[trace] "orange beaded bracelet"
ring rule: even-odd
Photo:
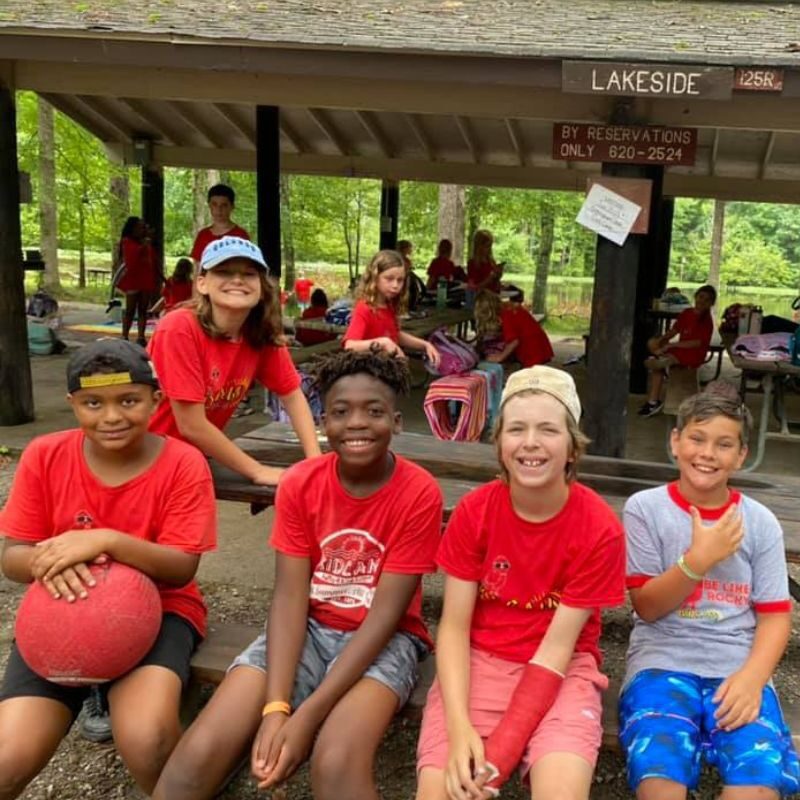
[[[289,703],[284,701],[272,701],[265,704],[262,710],[262,717],[264,717],[271,713],[278,712],[286,715],[287,716],[291,715],[291,707]]]

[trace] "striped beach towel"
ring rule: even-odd
[[[487,414],[487,377],[479,373],[466,373],[446,376],[433,381],[430,385],[424,401],[424,410],[434,436],[441,440],[478,441],[485,426]],[[451,413],[451,404],[455,404],[455,413]]]

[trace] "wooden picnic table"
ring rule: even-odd
[[[401,433],[393,438],[392,450],[429,470],[439,481],[445,497],[445,514],[449,514],[463,494],[478,485],[496,477],[498,470],[495,446],[490,444],[441,441],[425,434]],[[637,491],[666,483],[677,478],[677,470],[668,464],[610,458],[588,455],[581,460],[580,481],[600,493],[617,513],[621,513],[625,500]],[[732,485],[771,509],[783,526],[787,561],[800,563],[800,503],[796,502],[800,491],[800,480],[791,475],[750,474],[733,476]],[[273,423],[256,429],[236,439],[236,444],[259,461],[279,466],[288,466],[302,459],[303,453],[294,431],[288,425]],[[260,487],[219,466],[213,466],[217,498],[249,503],[254,512],[274,504],[274,487]],[[800,599],[800,587],[793,582],[792,591],[796,599]],[[320,437],[322,448],[326,449],[324,437]]]
[[[466,337],[468,326],[473,318],[473,311],[466,309],[449,309],[439,310],[431,309],[423,316],[416,316],[401,320],[401,330],[424,339],[439,327],[457,327],[457,333],[460,338]],[[341,347],[341,341],[333,340],[305,347],[289,348],[293,363],[298,364],[307,362],[318,356],[334,351]],[[344,334],[348,326],[330,324],[318,319],[303,320],[297,319],[294,326],[329,333]]]
[[[748,379],[757,379],[763,392],[763,399],[757,432],[755,457],[744,469],[748,472],[756,470],[763,460],[767,440],[775,440],[796,443],[800,443],[800,434],[792,433],[790,429],[792,423],[789,419],[785,403],[785,389],[786,379],[790,377],[800,380],[800,367],[781,361],[769,361],[746,359],[736,355],[731,355],[733,365],[742,371],[741,390],[742,400],[746,402],[748,387]],[[779,426],[777,433],[768,431],[771,412],[773,410]]]

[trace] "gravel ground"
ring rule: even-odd
[[[64,741],[49,765],[31,784],[22,796],[24,800],[98,800],[110,798],[142,798],[113,747],[84,742],[73,730]],[[408,800],[413,797],[415,785],[415,746],[419,725],[406,719],[398,719],[390,730],[378,755],[377,770],[379,784],[384,800]],[[218,619],[257,625],[263,622],[264,590],[207,581],[201,584],[213,616]],[[605,654],[605,671],[613,677],[621,674],[630,627],[629,612],[624,608],[605,614],[602,646]],[[619,800],[632,797],[625,784],[623,760],[618,754],[603,752],[597,767],[591,796],[592,800]],[[781,697],[800,703],[800,612],[793,613],[793,634],[788,651],[777,673],[775,681]],[[16,607],[25,588],[0,577],[0,663],[5,663],[12,636]],[[243,771],[220,797],[224,800],[253,800],[261,796]],[[425,616],[431,623],[437,619],[441,606],[441,578],[435,576],[426,580]],[[285,797],[295,800],[311,800],[307,770],[303,770],[286,786]],[[13,461],[0,461],[0,503],[5,501],[15,465]],[[719,789],[711,774],[704,776],[700,791],[693,796],[699,800],[713,800]],[[509,800],[521,800],[530,795],[518,785],[513,783],[502,795]],[[794,577],[800,579],[800,570],[793,568]]]

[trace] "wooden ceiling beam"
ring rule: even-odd
[[[516,119],[506,117],[504,120],[505,126],[514,151],[517,157],[520,166],[527,166],[527,160],[524,145],[518,123]]]
[[[429,161],[437,161],[436,154],[431,142],[430,138],[423,125],[421,115],[417,114],[408,113],[403,115],[407,122],[411,130]]]
[[[709,174],[712,178],[716,175],[717,163],[719,149],[720,131],[717,127],[714,131],[709,163]]]
[[[292,145],[297,153],[301,155],[309,153],[311,149],[303,137],[299,134],[294,126],[287,120],[283,114],[279,114],[280,119],[279,123],[281,131]]]
[[[154,113],[147,105],[146,101],[134,98],[120,97],[119,101],[125,105],[152,129],[156,132],[157,138],[168,144],[183,145],[182,137],[175,132],[172,126],[166,123]],[[153,132],[152,130],[147,132],[151,136]]]
[[[348,148],[343,139],[335,128],[327,115],[322,109],[314,108],[308,108],[307,111],[318,127],[338,152],[339,155],[345,156],[350,155]]]
[[[763,153],[759,169],[759,179],[762,180],[766,177],[766,171],[770,161],[774,147],[776,138],[776,134],[773,130],[769,135],[768,140]]]
[[[84,105],[118,132],[118,136],[124,141],[130,141],[136,137],[137,132],[120,115],[118,109],[114,108],[113,100],[109,98],[85,95],[75,95],[76,101]]]
[[[474,164],[479,164],[481,159],[470,122],[467,118],[455,114],[454,118],[457,126],[470,154],[471,159]]]
[[[169,105],[184,121],[188,125],[197,132],[213,146],[221,149],[226,146],[224,139],[202,118],[191,104],[179,101],[167,101]]]
[[[354,111],[357,117],[366,131],[372,138],[376,144],[382,156],[386,158],[393,158],[394,155],[393,150],[386,135],[379,125],[376,117],[372,112],[366,111]]]
[[[247,119],[245,115],[236,105],[228,103],[212,103],[211,106],[227,124],[231,126],[241,134],[254,148],[256,145],[256,140],[255,123]]]
[[[104,142],[110,142],[117,140],[117,132],[105,119],[98,119],[94,113],[84,107],[72,96],[39,92],[40,96],[48,102],[57,110],[74,121],[88,132]]]

